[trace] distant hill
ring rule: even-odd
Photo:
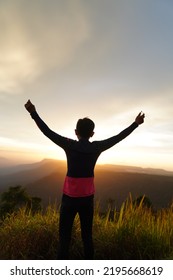
[[[65,172],[66,164],[64,161],[48,160],[43,160],[43,161],[31,164],[20,165],[18,166],[13,166],[8,168],[0,169],[0,192],[4,191],[7,187],[16,185],[18,184],[26,186],[31,183],[35,182],[40,179],[43,178],[48,175],[59,170],[64,170],[61,172],[64,172],[64,176],[65,176]],[[2,175],[4,170],[5,170],[4,175]]]
[[[95,198],[100,201],[101,208],[105,209],[110,198],[114,201],[116,207],[119,208],[122,203],[128,196],[130,192],[134,198],[144,194],[150,198],[155,208],[167,207],[172,202],[173,196],[173,172],[157,169],[148,169],[128,166],[106,165],[97,165],[95,172],[95,177],[96,193]],[[52,160],[44,160],[37,163],[17,166],[4,169],[0,167],[0,190],[1,192],[5,190],[10,186],[14,186],[18,184],[25,186],[30,194],[38,196],[42,198],[44,206],[47,206],[50,201],[52,203],[56,201],[60,204],[63,183],[66,172],[66,164],[64,161]]]
[[[131,192],[133,199],[141,195],[145,195],[150,198],[155,208],[159,208],[166,207],[172,202],[173,198],[173,176],[158,175],[137,173],[119,172],[114,172],[109,170],[103,171],[98,168],[96,174],[96,178],[95,178],[97,193],[97,198],[100,198],[105,208],[107,200],[111,199],[115,200],[115,206],[119,208],[124,201]]]
[[[173,176],[173,172],[162,169],[149,168],[145,168],[133,166],[117,165],[110,164],[106,164],[104,165],[98,165],[99,170],[100,169],[118,172],[127,172],[134,173],[147,174],[158,175]]]
[[[10,165],[11,163],[9,160],[3,157],[0,157],[0,168],[6,167]]]

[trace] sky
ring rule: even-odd
[[[98,163],[106,163],[156,168],[161,168],[173,171],[173,65],[173,1],[168,0],[52,0],[0,0],[0,146],[0,158],[5,158],[14,162],[30,162],[40,160],[44,158],[53,158],[65,160],[65,153],[41,133],[23,106],[29,98],[34,103],[39,114],[49,127],[61,135],[76,139],[74,131],[78,118],[90,117],[95,123],[95,134],[90,141],[105,139],[117,134],[131,124],[139,112],[143,111],[146,116],[144,124],[140,125],[130,136],[100,156]]]

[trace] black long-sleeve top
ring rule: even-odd
[[[75,178],[83,178],[94,177],[94,168],[97,160],[101,153],[106,150],[110,148],[125,138],[130,134],[138,127],[138,123],[134,122],[128,127],[118,134],[114,136],[104,140],[91,142],[87,139],[82,138],[78,141],[67,138],[60,135],[51,130],[39,116],[37,112],[30,113],[39,128],[43,133],[46,136],[65,151],[67,159],[67,176]]]

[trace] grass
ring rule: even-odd
[[[95,259],[166,259],[173,259],[173,205],[166,209],[162,209],[154,213],[149,209],[143,206],[142,202],[136,208],[133,204],[130,196],[126,203],[122,204],[120,212],[114,211],[112,218],[110,220],[110,211],[109,209],[104,217],[100,215],[97,206],[95,210],[93,228],[93,236],[95,247]],[[56,259],[58,244],[59,211],[56,207],[50,205],[44,213],[39,212],[33,215],[31,212],[27,213],[25,209],[21,209],[16,213],[7,216],[1,224],[0,231],[0,259],[26,259]],[[83,250],[80,234],[80,225],[79,218],[76,217],[73,229],[70,259],[83,259]]]

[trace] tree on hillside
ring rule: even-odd
[[[6,216],[6,214],[14,212],[19,210],[20,208],[25,207],[26,207],[27,210],[31,210],[34,212],[40,210],[41,210],[41,198],[29,196],[26,190],[26,189],[19,185],[14,187],[9,187],[8,191],[6,191],[1,194],[0,209],[0,215],[1,217]]]

